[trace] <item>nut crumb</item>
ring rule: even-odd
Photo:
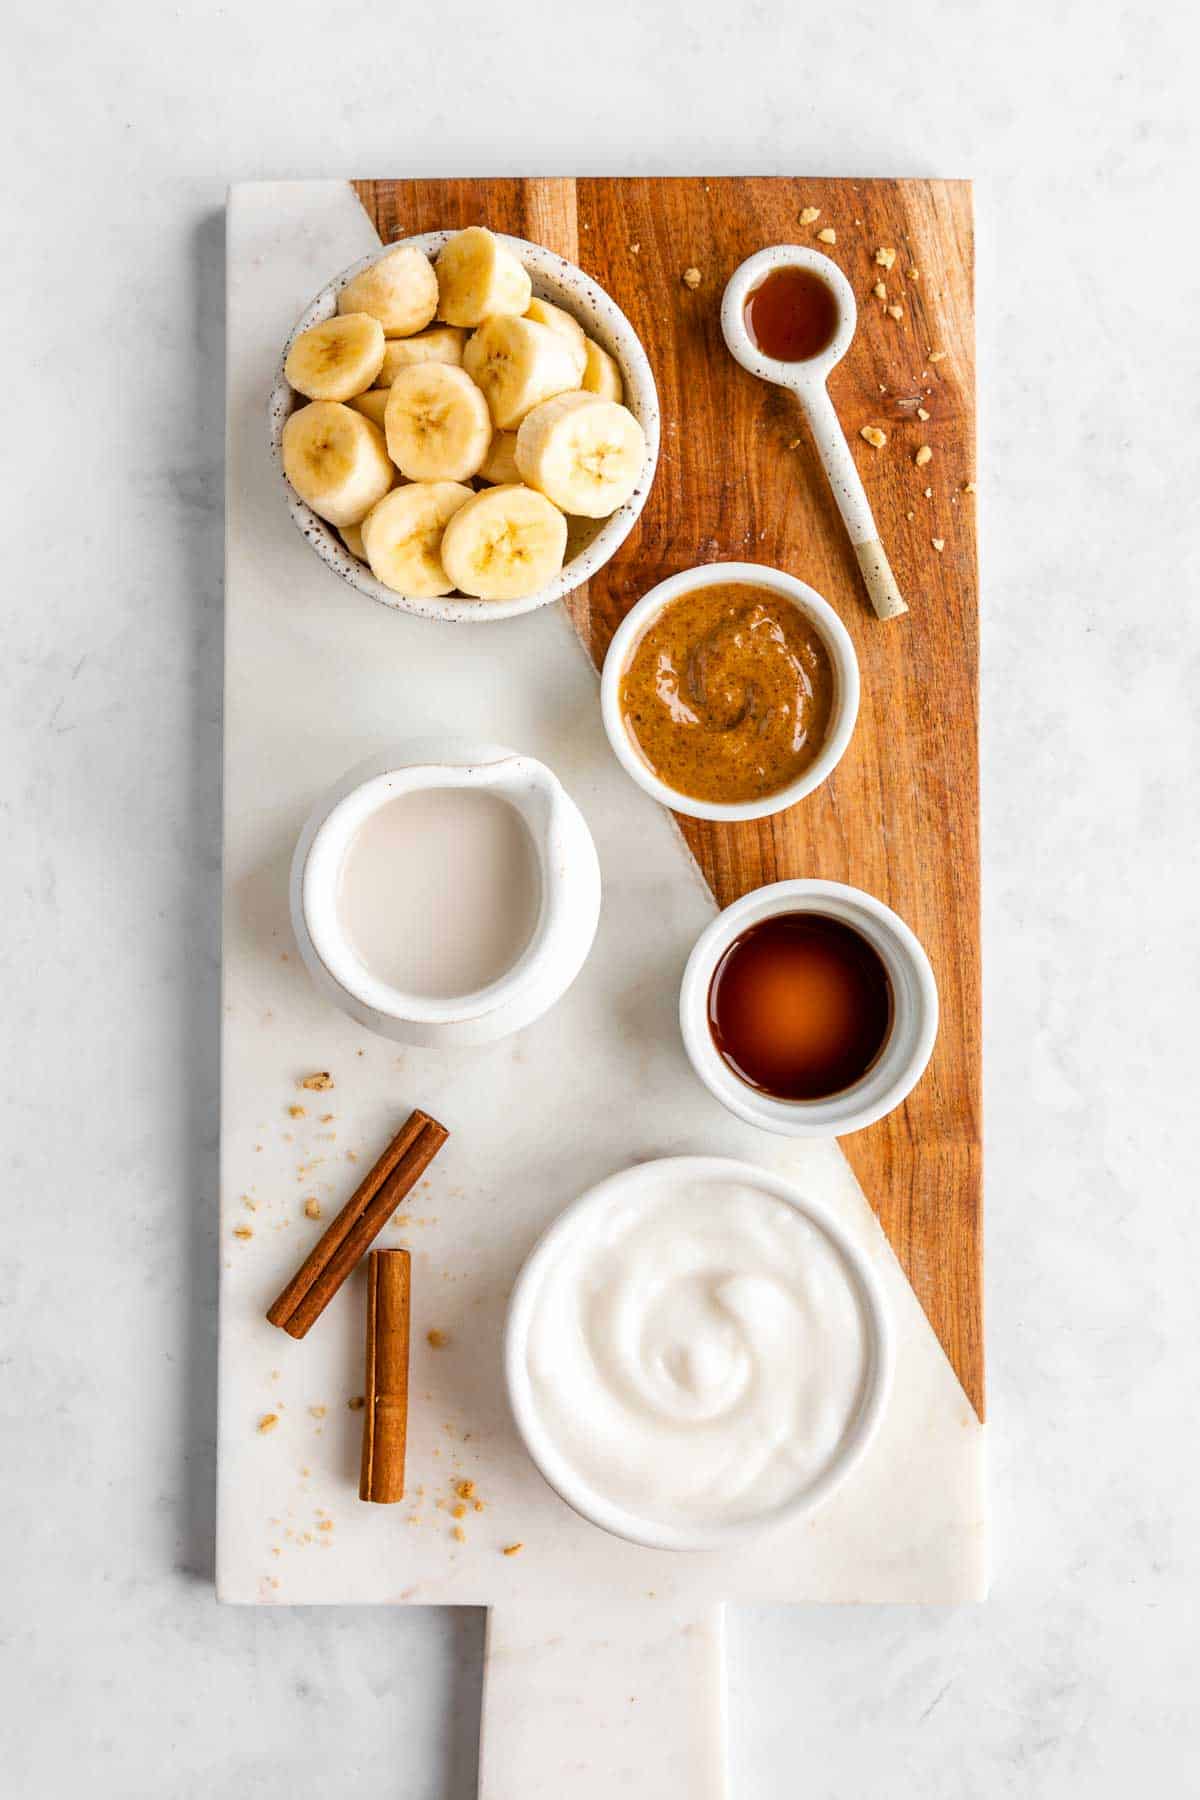
[[[894,320],[898,321],[904,317],[904,310],[902,306],[898,304],[891,304],[886,307],[887,314]]]
[[[933,495],[933,488],[927,486],[923,491],[923,496],[927,499],[932,499]]]
[[[917,411],[917,416],[920,421],[925,422],[930,418],[930,414],[925,408],[918,406]]]
[[[636,255],[640,253],[640,241],[630,243],[628,247],[631,254]]]
[[[945,540],[941,538],[933,538],[931,541],[933,548],[940,553],[944,550],[945,544]]]
[[[306,1217],[312,1220],[319,1220],[322,1216],[322,1209],[318,1200],[314,1196],[305,1200],[303,1210]]]
[[[890,271],[896,260],[896,249],[889,247],[878,247],[875,252],[874,259],[876,264]]]
[[[260,1417],[257,1428],[259,1434],[267,1434],[274,1430],[280,1421],[277,1413],[268,1413]]]
[[[365,1404],[365,1395],[357,1395],[350,1398],[347,1403],[349,1410],[354,1411],[364,1410]]]
[[[296,1119],[307,1117],[307,1110],[304,1106],[297,1104],[293,1104],[288,1107],[288,1113],[291,1118]]]
[[[947,353],[941,350],[935,351],[931,350],[928,354],[928,362],[935,363],[945,359]]]
[[[914,461],[919,468],[929,463],[932,459],[933,454],[932,449],[927,443],[919,447],[915,454]]]
[[[835,245],[837,241],[836,232],[832,227],[824,227],[818,232],[817,236],[820,241],[831,245]]]
[[[690,266],[682,273],[682,280],[685,286],[694,291],[700,286],[703,278],[699,269],[694,266]]]
[[[794,450],[798,448],[802,441],[798,436],[789,441],[788,448],[790,450]]]
[[[298,1084],[303,1089],[313,1091],[324,1091],[334,1088],[335,1083],[330,1073],[325,1071],[311,1074],[301,1079]]]
[[[915,517],[915,512],[910,509],[905,513],[906,520],[913,520]]]
[[[964,484],[963,492],[974,494],[977,491],[975,481],[969,481]]]
[[[881,279],[874,284],[872,291],[875,297],[885,302],[887,298],[887,288],[885,283]]]
[[[907,272],[908,279],[915,281],[920,281],[920,272],[918,268],[914,267],[910,267]]]
[[[447,1348],[451,1341],[449,1334],[441,1330],[434,1328],[426,1332],[426,1340],[430,1347],[436,1350]]]
[[[252,1239],[254,1234],[252,1228],[246,1224],[239,1224],[233,1228],[233,1236],[242,1241],[246,1241]]]
[[[327,1409],[325,1405],[311,1405],[308,1409],[309,1414],[316,1419],[323,1419],[326,1415]]]
[[[504,1547],[502,1554],[507,1557],[515,1556],[521,1552],[524,1547],[523,1542],[517,1542]]]
[[[812,206],[805,206],[800,213],[800,224],[807,225],[814,223],[820,216],[820,208]]]
[[[860,429],[860,436],[876,449],[880,449],[887,444],[887,434],[877,426],[865,426]]]

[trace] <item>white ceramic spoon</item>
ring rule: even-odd
[[[848,350],[856,327],[857,312],[853,289],[838,266],[824,255],[802,246],[780,245],[761,250],[740,264],[725,288],[722,309],[722,330],[733,358],[756,377],[794,391],[802,407],[848,533],[874,609],[880,619],[893,619],[908,612],[882,546],[864,488],[826,385],[828,375]],[[838,323],[829,346],[808,360],[787,362],[766,356],[753,342],[745,321],[746,300],[774,269],[787,266],[809,269],[826,283],[836,299]]]

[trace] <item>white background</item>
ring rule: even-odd
[[[0,668],[1,1400],[0,1768],[13,1795],[289,1800],[359,1789],[417,1800],[464,1800],[473,1793],[481,1619],[474,1612],[218,1610],[209,1585],[213,1493],[224,188],[231,178],[325,175],[684,172],[973,175],[980,228],[989,1319],[996,1577],[982,1610],[858,1609],[734,1614],[731,1651],[738,1800],[1109,1795],[1200,1792],[1195,1660],[1200,1521],[1195,898],[1200,777],[1196,493],[1200,470],[1194,14],[1182,5],[905,3],[829,7],[521,4],[411,11],[374,4],[75,8],[19,0],[0,57],[7,155],[0,343],[11,364],[0,456],[7,559]]]

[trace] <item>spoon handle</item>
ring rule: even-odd
[[[908,611],[885,554],[862,482],[828,391],[822,384],[799,394],[822,464],[851,541],[871,602],[878,617],[883,620],[899,617]]]

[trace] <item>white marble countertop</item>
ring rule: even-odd
[[[234,177],[571,170],[972,174],[978,183],[982,395],[989,1332],[995,1542],[993,1599],[979,1609],[854,1608],[731,1614],[735,1791],[745,1796],[1096,1797],[1200,1787],[1194,1720],[1194,1608],[1200,1545],[1195,1108],[1197,670],[1195,251],[1185,205],[1198,136],[1186,70],[1198,47],[1196,25],[1110,2],[977,13],[939,0],[806,18],[736,6],[712,23],[679,4],[613,7],[607,27],[538,3],[419,24],[375,7],[112,8],[75,23],[23,0],[7,28],[4,343],[24,359],[19,428],[3,439],[10,561],[0,692],[5,1229],[0,1245],[0,1366],[6,1530],[0,1542],[0,1763],[14,1795],[287,1800],[361,1785],[414,1800],[465,1800],[473,1791],[482,1616],[471,1611],[218,1609],[212,1596],[224,187]]]

